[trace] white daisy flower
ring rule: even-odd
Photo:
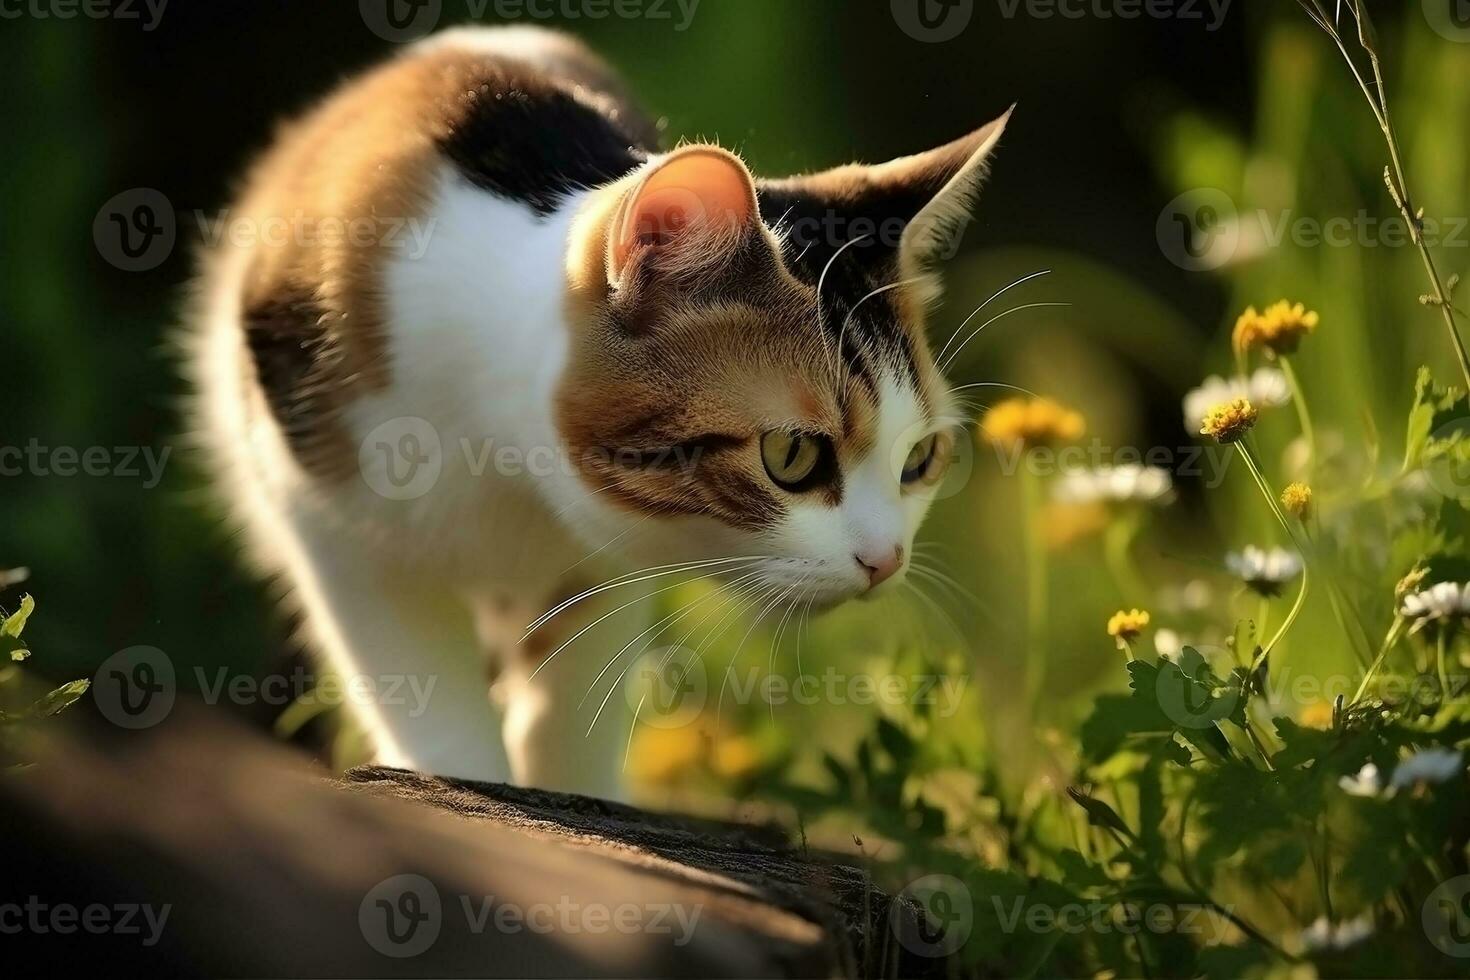
[[[1300,934],[1302,946],[1309,951],[1330,950],[1340,951],[1355,945],[1372,935],[1375,930],[1371,912],[1350,920],[1334,923],[1321,916]]]
[[[1390,782],[1390,789],[1406,788],[1420,782],[1443,783],[1461,775],[1465,770],[1463,752],[1440,747],[1432,747],[1417,752],[1397,765]]]
[[[1162,628],[1155,631],[1154,638],[1154,645],[1157,653],[1164,657],[1173,659],[1178,657],[1182,651],[1184,644],[1178,633],[1170,629]]]
[[[1264,596],[1279,595],[1284,584],[1295,578],[1301,573],[1303,566],[1302,560],[1296,553],[1280,548],[1273,548],[1268,551],[1254,546],[1248,546],[1241,551],[1227,554],[1225,561],[1227,568],[1253,590]]]
[[[1054,496],[1058,502],[1070,504],[1083,504],[1095,502],[1138,502],[1163,506],[1174,498],[1172,475],[1165,469],[1133,463],[1114,466],[1105,465],[1090,469],[1073,468],[1064,472],[1055,487]]]
[[[1407,618],[1415,621],[1412,630],[1417,631],[1431,624],[1449,624],[1470,615],[1470,582],[1463,585],[1452,582],[1440,582],[1427,589],[1407,595],[1403,599],[1400,612]]]
[[[1239,375],[1228,378],[1213,375],[1205,379],[1200,386],[1188,392],[1183,401],[1184,424],[1191,435],[1200,433],[1205,416],[1216,406],[1243,398],[1259,411],[1287,404],[1291,399],[1290,389],[1284,374],[1277,368],[1261,367],[1248,377]]]
[[[1442,783],[1460,777],[1466,770],[1463,752],[1440,747],[1432,747],[1417,752],[1397,764],[1386,786],[1377,765],[1368,762],[1355,776],[1340,777],[1339,787],[1350,795],[1361,797],[1390,797],[1399,790],[1409,788],[1420,783]]]
[[[1383,783],[1380,771],[1376,765],[1370,762],[1365,764],[1356,775],[1340,777],[1338,784],[1341,789],[1346,793],[1353,796],[1366,798],[1377,797],[1383,790]]]

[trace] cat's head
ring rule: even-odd
[[[557,399],[557,426],[578,462],[580,478],[599,503],[640,523],[618,545],[646,562],[731,557],[725,577],[792,586],[791,596],[822,606],[895,587],[909,567],[914,539],[959,437],[956,411],[925,334],[925,308],[938,292],[933,266],[954,249],[1007,116],[936,150],[874,166],[850,165],[810,176],[756,180],[738,157],[718,147],[694,144],[652,159],[629,177],[594,194],[577,219],[567,268],[573,345]]]

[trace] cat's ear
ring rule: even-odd
[[[624,198],[613,218],[608,241],[607,268],[609,284],[619,286],[635,263],[675,275],[700,271],[720,261],[759,221],[754,181],[744,163],[731,152],[712,145],[690,145],[679,149],[650,164],[648,170]]]
[[[988,168],[989,161],[1015,106],[996,119],[961,138],[932,150],[874,165],[853,164],[814,174],[760,182],[761,207],[766,216],[810,262],[822,263],[850,242],[854,258],[876,263],[896,263],[898,274],[905,278],[920,276],[935,260],[951,257],[957,249]]]
[[[981,128],[942,147],[910,157],[901,158],[874,168],[877,183],[918,188],[921,193],[937,184],[938,188],[905,228],[900,239],[900,261],[906,274],[914,273],[932,261],[951,257],[957,249],[964,228],[968,223],[995,148],[1013,111],[1013,106],[1001,116]]]

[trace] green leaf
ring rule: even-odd
[[[1164,821],[1165,805],[1161,771],[1163,764],[1164,754],[1161,750],[1138,776],[1137,784],[1139,807],[1139,838],[1145,855],[1156,865],[1163,859],[1165,847],[1162,833]],[[1174,741],[1170,740],[1162,744],[1175,745]]]
[[[1203,755],[1218,762],[1230,756],[1230,744],[1217,724],[1242,712],[1239,678],[1233,674],[1229,681],[1218,680],[1199,651],[1187,648],[1182,655],[1190,672],[1166,658],[1157,665],[1138,660],[1128,664],[1132,690],[1128,696],[1105,695],[1098,698],[1080,733],[1083,755],[1090,764],[1097,764],[1140,739],[1149,739],[1148,752],[1162,751],[1169,760],[1187,766],[1188,751],[1166,746],[1176,737],[1197,749]]]
[[[840,791],[846,791],[850,783],[850,776],[847,770],[840,761],[835,758],[830,752],[823,752],[822,763],[825,769],[834,782],[836,788]]]
[[[1423,465],[1425,455],[1432,443],[1457,438],[1470,429],[1470,409],[1464,393],[1453,387],[1442,387],[1436,384],[1428,368],[1421,366],[1416,381],[1414,403],[1409,412],[1404,467],[1405,471],[1418,468]]]
[[[1306,847],[1301,839],[1295,836],[1282,838],[1273,842],[1261,852],[1260,860],[1254,865],[1274,880],[1284,880],[1295,876],[1307,857]]]
[[[12,661],[22,661],[30,656],[30,652],[22,640],[16,637],[0,634],[0,656],[7,656]]]
[[[85,678],[65,684],[53,690],[33,704],[29,710],[29,714],[34,717],[49,717],[57,714],[71,705],[81,698],[89,688],[91,682]]]
[[[1113,884],[1103,868],[1090,863],[1076,849],[1066,848],[1057,853],[1056,860],[1061,872],[1062,881],[1070,888],[1080,892],[1108,888]]]
[[[1135,835],[1112,807],[1102,801],[1083,793],[1075,787],[1068,787],[1067,792],[1070,798],[1085,810],[1090,825],[1115,830],[1129,840],[1135,839]]]
[[[5,618],[3,623],[0,627],[0,634],[13,638],[19,637],[35,607],[34,599],[28,594],[22,596],[19,609]]]
[[[856,752],[856,759],[857,769],[870,783],[875,773],[875,768],[873,762],[871,744],[868,738],[864,738],[858,745]]]
[[[1378,44],[1376,32],[1367,9],[1367,5],[1361,0],[1351,0],[1354,13],[1358,26],[1358,37],[1361,47],[1376,59],[1378,56]]]
[[[915,745],[909,735],[887,718],[879,718],[875,732],[879,743],[885,751],[897,764],[904,765],[914,756]]]
[[[1248,943],[1244,945],[1234,946],[1221,944],[1203,947],[1196,953],[1201,975],[1211,977],[1241,977],[1254,976],[1271,964],[1271,953],[1258,943]]]

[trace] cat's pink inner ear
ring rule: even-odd
[[[659,164],[631,193],[622,210],[611,248],[611,273],[619,278],[638,249],[649,248],[668,267],[690,267],[717,254],[722,246],[735,240],[755,218],[757,207],[753,179],[737,156],[714,146],[692,146],[676,151]]]

